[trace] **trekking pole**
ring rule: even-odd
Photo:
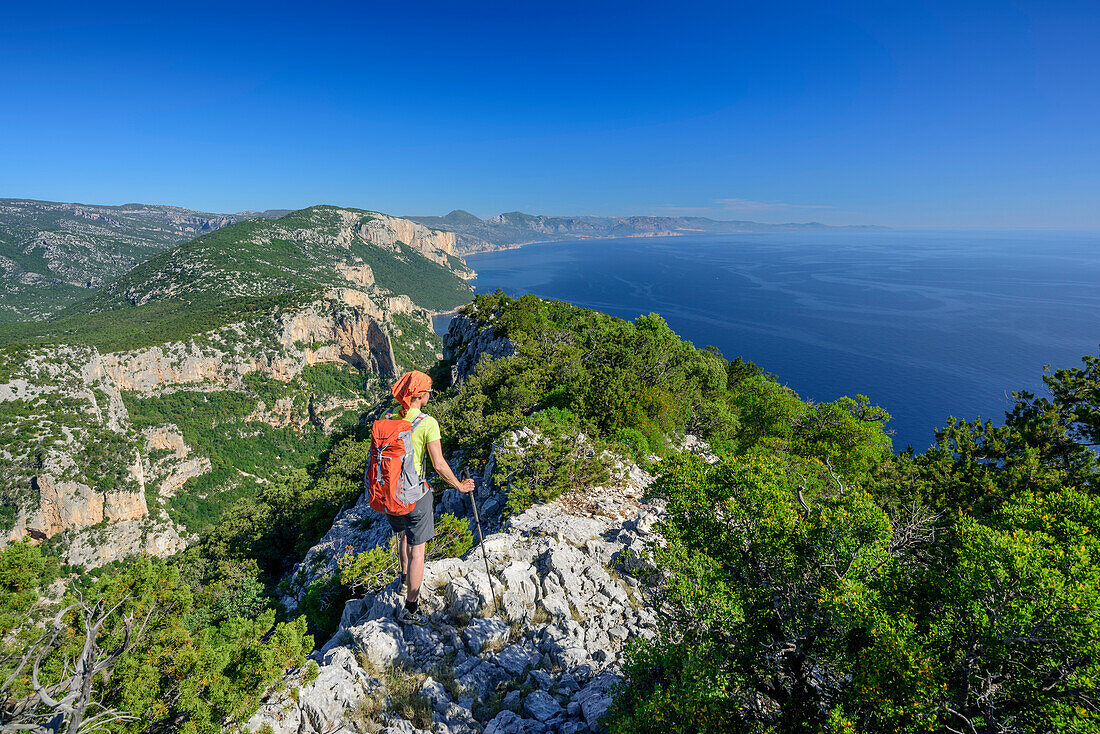
[[[476,490],[469,493],[479,539],[485,563],[487,575],[490,587],[490,594],[493,611],[494,615],[496,611],[495,596],[495,591],[493,586],[491,573],[483,536],[475,498]],[[470,474],[467,466],[463,471],[463,479],[470,479]]]

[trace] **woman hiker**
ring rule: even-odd
[[[425,491],[408,514],[402,515],[387,514],[387,518],[394,531],[400,534],[399,548],[403,585],[407,589],[404,608],[397,617],[402,622],[418,624],[423,621],[418,608],[419,594],[424,572],[425,544],[435,536],[432,492],[426,483],[425,458],[430,456],[434,470],[448,484],[462,493],[470,493],[475,487],[473,479],[458,480],[442,455],[440,426],[436,419],[422,412],[423,407],[429,402],[432,393],[430,377],[419,370],[403,374],[392,386],[391,391],[403,410],[393,415],[393,419],[403,419],[413,423],[412,440],[414,451],[414,464]]]

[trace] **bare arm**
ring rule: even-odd
[[[474,483],[473,479],[467,479],[463,481],[459,481],[456,477],[443,456],[441,448],[441,442],[438,440],[428,442],[427,448],[434,469],[449,485],[461,492],[466,493],[473,491],[474,487]]]

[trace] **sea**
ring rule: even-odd
[[[714,345],[728,358],[749,359],[806,398],[821,403],[861,393],[890,413],[894,450],[926,450],[949,417],[1002,421],[1017,389],[1046,395],[1042,368],[1079,366],[1081,356],[1100,352],[1100,232],[1032,231],[990,232],[960,231],[834,230],[564,241],[467,256],[467,261],[477,272],[476,291],[554,298],[628,319],[656,311],[682,337],[701,347]]]

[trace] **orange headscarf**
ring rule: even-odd
[[[418,371],[405,372],[390,389],[394,397],[407,412],[409,408],[411,399],[430,390],[432,385],[431,378],[425,373]]]

